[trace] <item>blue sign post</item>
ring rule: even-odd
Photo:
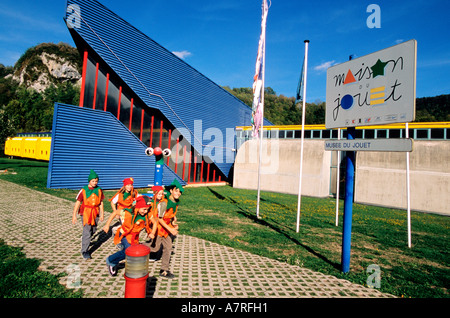
[[[353,206],[354,186],[355,162],[355,151],[348,151],[346,154],[346,182],[345,187],[344,210],[343,230],[342,243],[342,247],[341,264],[343,273],[348,273],[350,266],[351,244],[352,222],[352,210]],[[348,127],[347,130],[347,140],[355,140],[355,127]],[[349,60],[353,60],[353,55],[349,55]]]
[[[345,273],[349,271],[350,265],[351,240],[352,224],[352,211],[353,203],[354,185],[355,163],[355,151],[348,151],[346,159],[346,181],[345,188],[344,211],[343,227],[342,246],[342,260],[341,258],[342,272]],[[355,127],[348,127],[347,130],[347,139],[351,140],[355,139]]]

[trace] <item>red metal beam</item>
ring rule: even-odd
[[[177,138],[176,145],[176,149],[175,164],[175,168],[174,170],[176,175],[177,173],[178,160],[179,152],[179,138]]]
[[[100,63],[96,63],[96,70],[95,83],[94,90],[93,105],[93,109],[95,109],[96,105],[97,90],[98,80],[99,64]]]
[[[108,94],[109,78],[109,73],[107,73],[106,79],[105,94],[104,105],[103,110],[106,111],[107,109],[107,104]]]
[[[197,160],[197,155],[196,157],[194,152],[194,168],[193,183],[197,182],[196,181],[196,176]]]
[[[132,128],[132,123],[133,107],[134,100],[135,99],[131,98],[130,110],[129,125],[129,129],[131,132]]]
[[[151,117],[151,121],[150,136],[149,147],[152,147],[153,133],[154,120],[154,116]]]
[[[183,150],[183,163],[182,176],[183,181],[185,177],[185,173],[186,157],[186,145],[184,145]]]
[[[192,151],[190,151],[189,156],[189,161],[188,174],[188,178],[187,182],[189,183],[190,182],[191,172],[191,164],[192,160],[191,159],[192,155]]]
[[[88,52],[86,49],[84,52],[83,62],[82,79],[81,87],[80,96],[79,106],[82,107],[84,106],[85,85],[86,83],[86,73],[88,56]]]
[[[117,118],[119,120],[120,120],[120,116],[121,104],[122,88],[122,86],[120,86],[119,89],[118,103]]]
[[[142,142],[143,130],[144,114],[144,109],[142,109],[141,114],[141,119],[140,134],[140,139]]]
[[[160,148],[162,147],[162,143],[163,127],[163,120],[161,120],[160,123],[160,133],[159,146]]]
[[[166,148],[170,149],[171,143],[171,130],[169,130],[168,145],[168,147]],[[170,161],[170,157],[168,157],[167,160],[167,166],[169,166]]]

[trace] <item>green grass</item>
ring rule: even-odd
[[[216,186],[214,187],[187,188],[181,199],[179,214],[180,233],[197,237],[271,258],[349,280],[355,283],[366,285],[368,276],[367,269],[370,264],[377,264],[381,269],[381,291],[401,297],[423,298],[427,297],[446,298],[450,296],[448,289],[450,285],[450,261],[448,245],[450,221],[450,217],[416,212],[412,212],[412,248],[407,247],[406,211],[386,208],[354,204],[353,211],[352,244],[350,273],[341,273],[341,254],[342,214],[339,218],[339,226],[335,227],[335,199],[303,197],[299,233],[295,232],[296,224],[297,196],[265,192],[261,193],[260,219],[256,219],[256,191],[235,189],[228,186]],[[0,159],[0,171],[8,167],[18,174],[1,174],[0,178],[60,197],[74,200],[77,191],[46,189],[47,163],[23,160]],[[106,191],[106,198],[110,197],[115,191]],[[340,214],[343,210],[343,202],[340,202]]]
[[[412,212],[412,248],[407,248],[406,211],[354,204],[353,215],[351,268],[349,273],[341,273],[342,215],[339,219],[339,226],[335,227],[335,200],[303,197],[299,233],[295,232],[296,224],[297,196],[261,192],[260,220],[256,218],[256,191],[240,190],[227,187],[194,188],[188,188],[182,198],[182,210],[180,207],[180,227],[184,228],[183,233],[213,241],[310,269],[366,285],[368,276],[367,267],[373,263],[381,267],[381,291],[393,294],[400,297],[449,297],[448,287],[450,282],[450,275],[448,245],[450,218],[443,216]],[[340,202],[340,212],[344,202]]]
[[[58,282],[59,277],[46,272],[38,270],[39,261],[35,259],[29,259],[25,257],[20,248],[8,246],[0,239],[0,298],[80,298],[82,294],[81,291],[74,291],[66,288]]]

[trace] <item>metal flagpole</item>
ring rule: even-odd
[[[263,61],[262,88],[261,99],[262,103],[261,108],[262,106],[261,117],[261,122],[259,132],[259,141],[260,139],[259,148],[258,170],[258,183],[257,204],[257,210],[256,212],[258,220],[259,218],[260,203],[261,173],[262,152],[263,140],[264,118],[264,98],[265,76],[264,72],[265,68],[265,42],[264,40],[263,49]]]
[[[411,214],[410,193],[410,153],[406,151],[406,172],[407,192],[407,222],[408,242],[408,247],[411,248]],[[407,138],[409,138],[409,128],[408,123],[405,123],[406,137]]]
[[[299,189],[298,198],[297,217],[296,232],[299,232],[300,217],[301,203],[301,193],[302,181],[303,163],[303,159],[304,137],[304,131],[306,111],[306,107],[305,103],[306,99],[306,90],[307,76],[308,48],[309,40],[304,40],[305,47],[304,70],[304,80],[302,106],[302,119],[301,142],[300,164],[299,181]]]
[[[341,152],[339,151],[337,151],[337,175],[336,180],[337,178],[336,185],[336,214],[335,225],[338,226],[339,208],[339,198],[340,174],[340,162]],[[341,138],[341,130],[342,129],[338,128],[338,140],[342,139]]]
[[[265,76],[265,46],[266,24],[266,20],[268,7],[267,6],[267,2],[264,0],[263,3],[263,19],[261,37],[263,41],[262,46],[262,73],[261,102],[261,121],[258,134],[259,134],[259,146],[258,169],[257,204],[256,211],[256,215],[259,220],[260,202],[261,176],[262,149],[264,121],[264,98]]]

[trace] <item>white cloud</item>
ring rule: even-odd
[[[335,60],[331,60],[333,61],[328,61],[323,63],[319,65],[314,67],[314,71],[315,70],[320,72],[325,71],[330,67],[335,64]]]
[[[173,54],[182,59],[184,59],[192,55],[192,53],[188,51],[184,50],[185,51],[176,51],[172,52]]]

